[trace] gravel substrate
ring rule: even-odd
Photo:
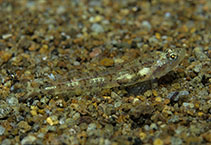
[[[137,145],[143,144],[164,145],[203,145],[211,145],[211,21],[211,1],[207,0],[106,0],[0,0],[0,124],[0,144],[7,145],[27,145],[31,144],[42,145]],[[98,76],[100,72],[108,73],[111,68],[131,61],[136,58],[146,56],[151,52],[158,51],[162,52],[169,48],[173,49],[178,47],[186,50],[185,58],[177,67],[159,79],[151,80],[126,87],[119,87],[103,88],[96,86],[86,90],[82,89],[71,90],[66,84],[73,78],[82,79],[92,76]],[[60,86],[60,90],[43,91],[53,85]],[[148,59],[154,60],[150,56]]]

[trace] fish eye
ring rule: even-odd
[[[166,57],[170,60],[176,60],[178,57],[178,55],[170,49],[166,55]]]
[[[170,60],[176,60],[178,56],[176,55],[178,54],[172,53],[171,53],[169,57]]]

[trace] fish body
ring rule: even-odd
[[[102,72],[98,72],[97,75],[90,76],[86,77],[81,76],[77,78],[78,77],[71,78],[67,81],[58,82],[52,83],[54,84],[49,87],[47,87],[42,90],[44,92],[52,92],[55,94],[59,94],[65,92],[69,92],[72,94],[79,94],[84,91],[86,92],[88,91],[93,92],[97,90],[113,88],[114,87],[125,86],[129,86],[142,82],[162,77],[163,76],[176,67],[184,58],[186,53],[185,49],[180,48],[176,48],[174,49],[168,49],[165,51],[151,54],[149,58],[140,57],[130,62],[123,65],[116,66],[107,70],[103,70]]]

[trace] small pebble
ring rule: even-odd
[[[144,95],[144,96],[148,97],[152,96],[152,92],[153,91],[149,90],[145,92]]]
[[[157,130],[158,128],[156,124],[154,123],[153,122],[150,126],[150,129],[153,130]]]
[[[197,65],[193,68],[194,72],[199,73],[200,72],[202,68],[202,64],[199,64]]]
[[[11,140],[9,139],[4,139],[1,143],[1,145],[12,145]]]
[[[168,121],[168,123],[175,123],[179,121],[179,116],[175,115],[173,115]]]
[[[158,92],[156,90],[152,90],[153,95],[156,97],[158,96]]]
[[[147,136],[147,134],[143,132],[140,132],[139,136],[141,140],[144,140]]]
[[[153,143],[153,145],[163,145],[164,144],[162,140],[158,138],[156,138]]]
[[[12,106],[16,106],[20,103],[19,102],[17,98],[12,96],[13,97],[8,97],[6,100],[8,104],[8,105]]]
[[[177,102],[181,96],[185,96],[190,94],[189,93],[188,91],[182,91],[178,92],[172,92],[168,94],[167,98],[168,98],[172,101]]]
[[[46,119],[46,120],[48,124],[52,126],[52,125],[56,125],[60,122],[59,121],[57,116],[51,116]]]
[[[102,53],[102,50],[99,48],[94,48],[93,51],[88,55],[92,58],[93,58],[97,56],[101,53]]]
[[[96,23],[92,24],[91,29],[91,30],[97,33],[103,33],[104,32],[104,28],[99,24]]]
[[[12,55],[13,54],[8,51],[0,51],[0,64],[3,63],[5,63],[9,61],[12,56]]]
[[[100,63],[102,66],[113,66],[114,63],[113,59],[105,58],[101,60]]]
[[[0,135],[3,135],[5,131],[5,128],[4,127],[0,125]]]
[[[2,35],[2,37],[3,39],[7,39],[13,36],[11,35],[13,34],[6,34]]]
[[[162,102],[162,98],[160,97],[156,97],[155,100],[157,102]]]
[[[31,115],[36,116],[37,115],[37,111],[36,110],[32,110],[30,111]]]
[[[186,107],[194,108],[194,104],[192,103],[183,102],[183,106]]]
[[[207,56],[205,54],[204,55],[203,48],[199,47],[195,47],[194,50],[193,50],[195,55],[198,60],[202,61],[207,59]]]
[[[116,108],[120,107],[122,103],[123,102],[119,101],[115,103],[114,106]]]
[[[96,124],[92,123],[90,124],[89,124],[87,129],[88,133],[90,131],[92,131],[96,129]]]
[[[171,13],[167,12],[165,14],[166,19],[167,17],[168,19],[171,15]]]
[[[37,138],[35,136],[29,135],[25,137],[21,140],[21,145],[24,145],[33,144],[33,142],[35,142]]]
[[[21,132],[25,133],[31,130],[31,126],[27,123],[29,122],[24,121],[20,121],[17,126],[18,126],[18,128]]]
[[[143,21],[142,24],[143,27],[149,29],[147,30],[151,30],[151,24],[147,21]]]
[[[8,117],[8,116],[12,110],[12,109],[9,105],[9,104],[2,100],[0,100],[0,119],[7,117]]]
[[[171,137],[171,145],[182,145],[183,143],[182,139],[181,139],[177,137]]]
[[[209,132],[207,132],[202,135],[204,139],[208,142],[211,142],[211,132],[207,131]]]

